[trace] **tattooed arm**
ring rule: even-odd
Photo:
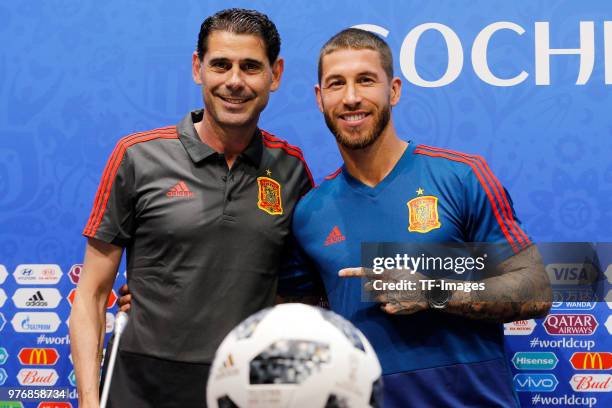
[[[485,291],[472,291],[468,293],[461,291],[455,291],[444,311],[474,319],[504,322],[542,317],[546,315],[551,308],[552,293],[549,280],[543,265],[541,257],[536,247],[533,245],[502,262],[499,266],[499,275],[482,280],[486,287]]]
[[[547,314],[551,306],[552,293],[550,283],[537,248],[533,245],[502,262],[498,267],[496,275],[474,282],[445,279],[447,283],[459,284],[474,283],[484,284],[485,290],[474,290],[467,292],[457,290],[453,292],[449,301],[445,308],[439,310],[443,312],[463,316],[468,318],[496,322],[506,322],[541,317]],[[430,308],[420,281],[428,279],[422,274],[407,270],[388,270],[381,274],[373,274],[371,270],[364,268],[347,268],[339,271],[339,276],[344,278],[363,277],[368,279],[365,285],[365,290],[372,293],[373,299],[381,303],[381,309],[388,314],[411,314]],[[379,290],[381,282],[396,283],[410,280],[415,283],[412,290]]]

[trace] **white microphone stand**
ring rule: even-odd
[[[108,365],[101,398],[100,403],[100,408],[106,408],[110,386],[114,369],[114,366],[121,336],[128,322],[129,318],[127,313],[121,311],[116,314],[114,333],[114,339]]]

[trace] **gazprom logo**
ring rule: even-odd
[[[16,332],[26,332],[47,333],[56,332],[61,322],[57,313],[45,312],[34,312],[28,313],[24,312],[20,312],[15,314],[11,322],[13,327]]]
[[[512,362],[515,367],[520,370],[551,370],[555,368],[559,360],[553,352],[516,352],[512,358]]]
[[[513,379],[515,390],[519,392],[551,392],[555,390],[559,382],[553,374],[516,374]]]

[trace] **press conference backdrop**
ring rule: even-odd
[[[535,242],[612,241],[612,9],[611,1],[463,1],[455,0],[419,1],[188,1],[106,2],[53,0],[1,2],[0,11],[0,383],[4,387],[67,387],[71,404],[76,407],[75,377],[70,357],[67,323],[86,240],[81,237],[104,165],[116,141],[129,133],[177,123],[188,110],[201,106],[201,93],[191,80],[190,62],[201,20],[215,11],[230,6],[256,8],[268,14],[276,23],[283,38],[282,54],[287,61],[282,86],[273,96],[260,122],[263,128],[301,147],[317,181],[336,169],[342,160],[315,104],[316,61],[319,48],[331,35],[346,27],[364,24],[385,37],[393,49],[395,72],[404,81],[403,96],[393,115],[400,135],[407,140],[483,155],[511,194],[518,213]],[[508,358],[512,367],[514,385],[524,406],[612,406],[611,302],[556,303],[551,318],[506,324]],[[571,263],[554,271],[560,280],[573,284],[586,270]],[[117,297],[114,291],[108,304],[107,331],[112,329]],[[38,401],[22,401],[24,407],[53,406]],[[604,270],[612,262],[605,252],[599,255]],[[116,286],[126,281],[122,266]],[[431,383],[432,393],[441,385]],[[0,406],[22,406],[4,402]]]

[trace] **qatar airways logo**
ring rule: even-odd
[[[597,58],[602,60],[605,67],[604,80],[605,85],[612,84],[612,21],[603,21],[603,37],[595,38],[595,21],[580,21],[578,25],[579,31],[578,39],[564,48],[552,48],[550,42],[568,41],[566,38],[551,38],[549,30],[550,22],[535,22],[533,27],[523,27],[510,21],[500,21],[487,25],[477,35],[471,47],[470,59],[473,70],[482,81],[492,86],[505,87],[515,86],[524,82],[533,74],[535,85],[550,86],[550,57],[561,58],[577,55],[581,59],[575,85],[585,85],[591,77],[595,64],[595,43],[600,40],[604,46],[604,56]],[[453,29],[444,24],[431,22],[418,25],[408,32],[401,46],[399,55],[401,72],[410,83],[418,86],[432,88],[449,85],[457,79],[464,68],[464,45]],[[512,76],[501,77],[490,68],[488,60],[488,51],[489,43],[496,33],[504,30],[514,32],[518,42],[526,30],[533,30],[535,41],[535,72],[530,73],[524,70],[517,72]],[[428,31],[437,32],[445,42],[448,56],[447,66],[443,75],[436,80],[424,80],[416,70],[416,51],[421,36]],[[354,27],[374,32],[384,37],[389,36],[389,31],[381,26],[369,24],[361,24]]]
[[[592,335],[595,331],[598,325],[598,323],[594,316],[590,314],[549,314],[546,318],[544,325],[546,332],[551,335],[566,335],[583,336]]]

